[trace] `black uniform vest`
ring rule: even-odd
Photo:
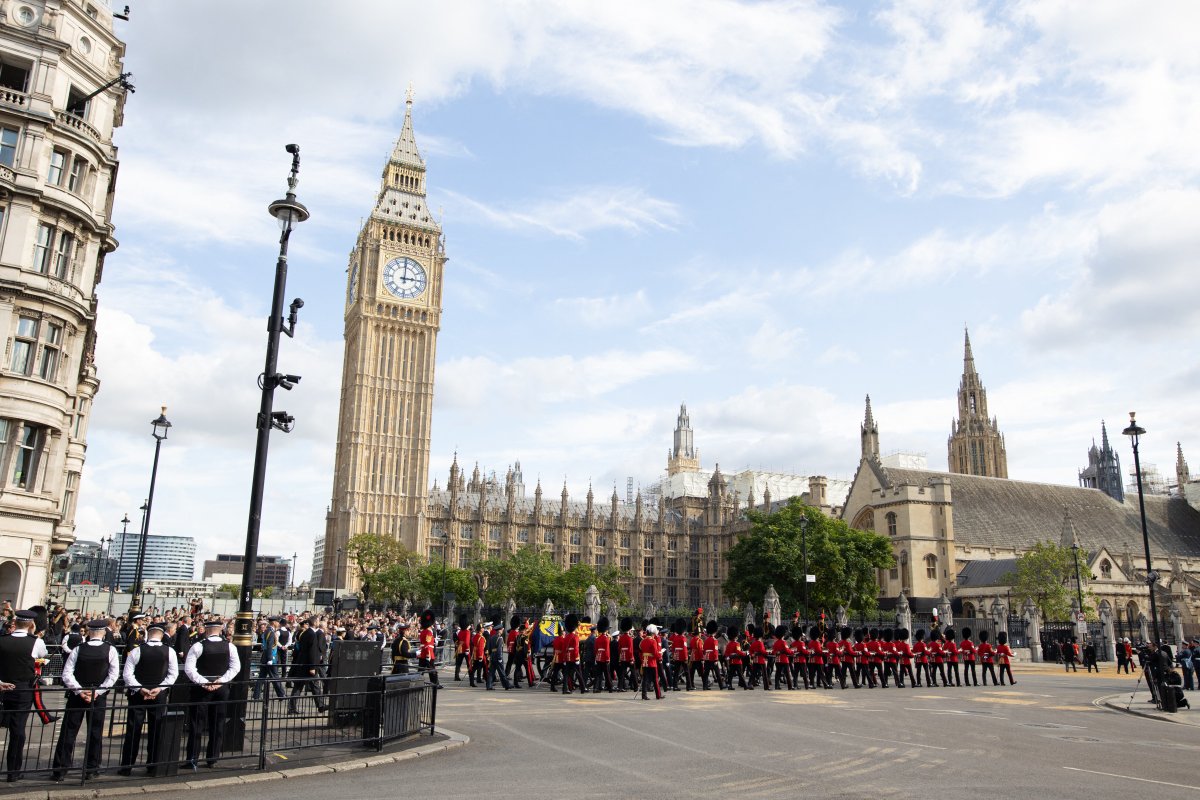
[[[222,676],[229,667],[229,643],[225,641],[212,641],[205,639],[202,643],[202,651],[196,659],[195,671],[210,681],[214,680]]]
[[[37,639],[33,636],[10,636],[0,637],[0,679],[20,685],[31,683],[35,677],[35,664],[32,654]]]
[[[148,688],[155,688],[161,686],[168,672],[169,663],[166,645],[153,646],[143,643],[138,649],[140,654],[138,662],[133,670],[138,683],[142,686]]]
[[[99,645],[83,644],[77,651],[74,673],[75,678],[81,687],[88,689],[98,688],[108,675],[109,669],[109,655],[112,645],[104,642]]]

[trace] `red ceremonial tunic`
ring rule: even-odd
[[[997,663],[1002,664],[1011,664],[1012,651],[1008,644],[996,645],[995,650]]]
[[[959,649],[963,662],[968,663],[972,663],[975,661],[976,647],[974,643],[969,639],[963,639],[959,646]]]
[[[958,664],[958,659],[959,647],[953,642],[947,639],[943,644],[943,648],[947,663],[954,664]]]
[[[732,640],[726,645],[725,652],[725,656],[731,664],[741,665],[743,657],[743,652],[738,641]]]
[[[640,645],[641,663],[642,668],[657,668],[659,663],[660,651],[659,644],[656,638],[652,637],[646,637]]]
[[[621,633],[618,637],[618,660],[623,663],[633,663],[635,660],[633,638],[629,633]]]
[[[424,628],[419,632],[418,639],[418,648],[419,658],[430,661],[435,660],[436,639],[436,635],[431,628]]]
[[[840,666],[840,649],[837,642],[831,639],[825,642],[824,649],[826,657],[831,665],[836,666]]]
[[[912,644],[912,650],[916,659],[916,663],[921,664],[927,664],[927,643],[923,640],[918,640]]]
[[[928,650],[935,664],[944,664],[944,655],[943,642],[939,640],[934,641],[929,643]]]
[[[893,643],[896,651],[903,665],[910,665],[912,661],[913,651],[911,646],[906,640]]]
[[[777,639],[772,648],[772,652],[775,657],[776,663],[781,664],[790,664],[790,649],[787,644],[783,639]]]
[[[719,645],[715,636],[709,635],[704,638],[703,643],[703,657],[706,662],[715,662],[719,661],[720,651]]]
[[[808,642],[807,647],[809,659],[810,663],[817,665],[824,665],[824,656],[822,646],[819,639],[813,639]]]
[[[456,635],[456,654],[466,654],[470,659],[471,653],[471,633],[469,629],[461,629]]]
[[[595,659],[597,663],[608,663],[610,660],[611,637],[606,633],[602,633],[597,635],[595,643]]]
[[[566,644],[565,637],[561,633],[552,640],[554,664],[561,664],[565,663]]]
[[[749,650],[750,655],[753,659],[753,663],[759,665],[766,665],[766,649],[764,644],[760,639],[755,639],[750,643]]]
[[[983,664],[989,664],[993,663],[993,647],[990,642],[981,642],[977,649],[980,659]]]
[[[569,632],[564,635],[564,656],[566,664],[580,661],[580,644],[578,636],[573,632]]]

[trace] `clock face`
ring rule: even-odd
[[[359,276],[357,262],[351,266],[351,268],[348,288],[347,301],[348,304],[353,304],[357,298]]]
[[[406,257],[399,257],[388,261],[384,268],[383,275],[383,281],[386,288],[395,296],[402,299],[412,299],[418,297],[424,292],[427,282],[426,274],[422,266],[413,259]]]

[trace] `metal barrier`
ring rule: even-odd
[[[0,711],[0,748],[6,752],[13,725],[26,732],[24,774],[29,779],[85,781],[97,774],[127,776],[133,771],[163,778],[199,768],[265,770],[272,762],[289,758],[281,754],[307,750],[310,757],[321,757],[357,745],[379,750],[388,742],[435,730],[437,685],[429,683],[424,673],[372,678],[366,690],[351,691],[349,682],[331,678],[281,679],[264,681],[262,698],[251,697],[255,681],[211,693],[185,682],[170,688],[158,705],[131,703],[128,693],[119,685],[105,694],[101,706],[81,708],[78,699],[61,687],[42,687],[41,694],[48,715],[44,722],[37,711]],[[70,722],[80,723],[73,748],[61,743],[63,728]],[[103,715],[97,723],[90,722],[95,714]],[[143,728],[136,737],[130,727]]]

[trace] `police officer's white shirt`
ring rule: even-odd
[[[141,647],[135,647],[126,658],[122,674],[124,682],[130,691],[137,691],[143,688],[136,678],[135,669],[140,662],[141,652]],[[173,685],[177,680],[179,668],[177,655],[173,648],[166,646],[168,668],[167,673],[161,684],[164,687]],[[163,640],[147,640],[143,645],[153,647],[165,647]]]
[[[48,652],[45,643],[41,638],[37,638],[34,644],[31,656],[36,659],[41,658],[48,658]],[[10,635],[15,638],[20,638],[30,636],[27,630],[14,630]]]
[[[194,644],[189,650],[185,660],[184,673],[192,682],[198,685],[204,685],[209,683],[224,684],[229,682],[235,678],[240,670],[240,659],[236,648],[231,643],[228,649],[229,655],[228,667],[225,673],[212,681],[196,672],[196,661],[203,651],[203,641],[220,642],[226,641],[220,636],[216,635],[204,638]]]
[[[62,672],[62,680],[64,685],[77,694],[88,689],[79,684],[74,675],[75,666],[80,652],[84,647],[97,647],[105,644],[104,639],[89,639],[69,654],[64,664]],[[93,690],[96,696],[101,696],[116,683],[120,673],[119,661],[116,647],[110,647],[108,657],[108,673],[97,689]]]

